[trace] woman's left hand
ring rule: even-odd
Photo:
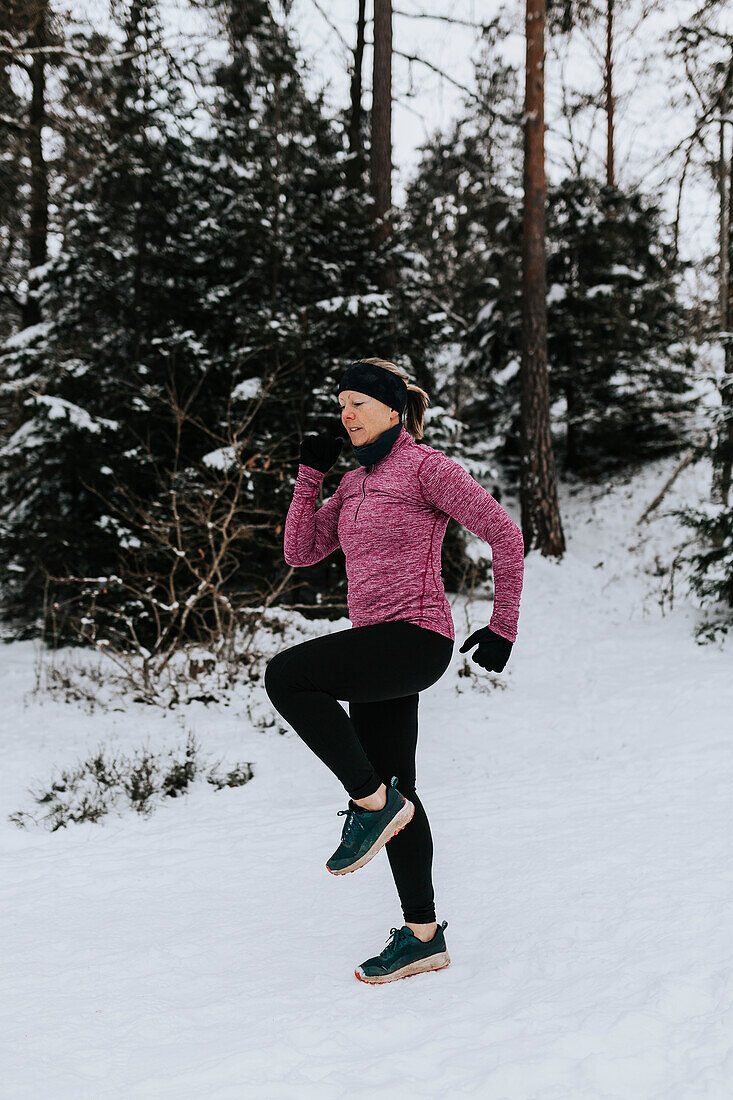
[[[471,659],[485,669],[500,672],[504,669],[513,647],[512,642],[497,634],[487,626],[474,631],[464,642],[460,648],[459,652],[465,652],[478,642],[478,648]]]

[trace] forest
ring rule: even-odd
[[[685,464],[711,459],[710,493],[679,517],[691,533],[675,564],[706,610],[697,631],[703,639],[727,630],[733,613],[733,515],[731,511],[732,149],[733,45],[722,4],[704,2],[667,34],[667,54],[691,108],[691,127],[669,152],[668,187],[676,202],[620,178],[615,148],[620,139],[614,80],[630,25],[639,34],[655,7],[573,0],[549,5],[542,31],[557,48],[582,33],[603,44],[593,96],[567,89],[563,122],[580,151],[589,114],[603,131],[603,172],[587,170],[588,155],[550,175],[544,165],[544,89],[529,49],[526,73],[503,60],[502,44],[517,27],[504,9],[474,28],[476,47],[460,116],[425,142],[399,205],[391,196],[392,5],[374,4],[372,73],[365,68],[366,3],[354,6],[348,101],[336,112],[308,88],[291,3],[211,0],[194,8],[216,50],[174,52],[155,0],[111,5],[112,33],[41,0],[14,0],[5,10],[0,66],[2,205],[0,209],[0,602],[5,637],[102,647],[160,672],[175,651],[192,642],[228,652],[237,631],[274,605],[336,617],[345,609],[344,571],[337,559],[295,574],[282,559],[282,529],[302,436],[334,424],[334,382],[348,362],[373,354],[395,360],[431,397],[424,442],[457,455],[495,494],[519,495],[525,550],[561,557],[565,544],[556,480],[600,482],[669,454]],[[679,254],[684,188],[692,177],[706,185],[719,222],[707,254]],[[452,527],[443,552],[445,584],[456,593],[484,578]]]

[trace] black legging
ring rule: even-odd
[[[415,924],[435,922],[434,894],[431,875],[433,846],[428,820],[415,788],[419,692],[438,681],[450,663],[454,642],[439,633],[400,619],[359,627],[353,627],[304,642],[274,655],[263,674],[266,691],[276,709],[338,778],[352,799],[362,799],[377,791],[382,781],[388,786],[393,775],[398,777],[397,787],[416,807],[411,822],[385,845],[405,920]],[[337,701],[348,700],[350,718]]]

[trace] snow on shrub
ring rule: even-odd
[[[54,831],[72,822],[98,821],[113,810],[131,808],[148,817],[166,797],[177,797],[188,790],[192,782],[202,778],[217,789],[241,786],[253,778],[252,763],[238,763],[232,769],[221,775],[218,762],[206,771],[198,742],[190,731],[183,754],[170,750],[167,754],[155,753],[146,748],[138,750],[132,757],[108,755],[103,745],[93,755],[70,770],[63,770],[40,790],[30,792],[38,809],[33,812],[19,811],[9,816],[9,820],[22,829],[33,823]]]

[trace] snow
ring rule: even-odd
[[[357,315],[361,309],[376,308],[377,311],[383,311],[386,306],[386,296],[380,293],[366,293],[361,295],[337,296],[327,299],[322,299],[313,303],[314,307],[326,312],[333,312],[345,309],[348,314]]]
[[[231,446],[224,446],[208,453],[203,456],[201,460],[207,468],[222,471],[228,470],[237,461],[237,454],[235,448]]]
[[[0,448],[0,454],[7,457],[42,445],[47,440],[37,418],[32,418],[23,424],[14,432]]]
[[[264,654],[255,676],[224,703],[155,710],[109,693],[107,706],[90,708],[33,693],[39,654],[31,641],[4,646],[0,682],[6,720],[0,790],[0,847],[3,863],[4,1016],[0,1036],[4,1096],[216,1098],[479,1097],[494,1100],[659,1100],[730,1097],[733,1068],[733,855],[730,824],[732,679],[730,641],[698,646],[692,630],[700,615],[678,579],[672,605],[660,575],[687,537],[668,511],[707,498],[711,471],[706,459],[688,466],[646,524],[635,522],[678,465],[671,457],[613,486],[560,485],[562,516],[568,547],[561,562],[529,554],[516,646],[503,674],[487,674],[457,650],[469,631],[489,621],[491,601],[451,597],[457,633],[453,660],[442,680],[421,695],[418,786],[432,824],[438,920],[446,919],[450,968],[372,989],[354,979],[353,967],[382,948],[401,916],[384,852],[354,875],[332,878],[323,866],[338,842],[346,796],[339,783],[274,712],[261,684],[265,661],[280,647],[350,626],[347,620],[308,622],[296,613],[256,638]],[[6,815],[29,806],[27,790],[104,744],[126,754],[147,743],[159,750],[182,745],[188,729],[223,766],[252,760],[256,777],[243,787],[218,791],[203,783],[144,818],[131,813],[57,831],[18,830]],[[517,501],[503,503],[517,520]]]
[[[546,299],[547,305],[552,305],[564,300],[567,294],[567,288],[559,284],[552,284],[548,291]]]
[[[232,400],[252,400],[262,395],[262,381],[258,376],[242,380],[232,391],[231,396]]]
[[[6,338],[2,345],[4,351],[21,349],[32,346],[35,341],[43,338],[48,335],[52,327],[52,322],[44,321],[26,327]],[[36,268],[36,273],[44,269]]]
[[[498,303],[495,301],[488,301],[478,312],[476,318],[476,323],[481,324],[489,320],[496,309]]]
[[[626,275],[643,282],[645,275],[643,271],[636,270],[622,264],[615,264],[611,266],[610,273],[613,275]]]
[[[105,418],[92,416],[84,409],[62,397],[39,394],[34,397],[36,403],[47,408],[47,415],[50,420],[64,419],[69,421],[76,428],[96,434],[104,427],[116,431],[119,427],[119,422]]]
[[[498,386],[506,385],[511,379],[515,377],[519,370],[521,365],[520,361],[517,357],[516,359],[510,359],[506,366],[500,370],[496,371],[494,375],[494,380]]]

